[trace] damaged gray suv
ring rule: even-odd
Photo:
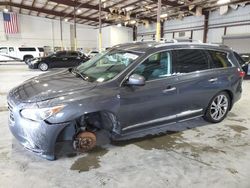
[[[193,43],[138,42],[127,44],[119,45],[104,53],[75,68],[43,74],[26,81],[21,85],[11,90],[8,95],[9,115],[9,126],[12,133],[24,147],[37,153],[49,160],[55,160],[55,144],[62,141],[70,141],[76,151],[86,151],[94,148],[103,137],[113,140],[124,140],[161,132],[170,124],[202,116],[206,120],[213,123],[217,123],[223,120],[236,101],[240,99],[242,91],[242,80],[244,74],[237,60],[235,52],[224,46]]]

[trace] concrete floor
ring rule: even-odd
[[[250,187],[250,132],[249,128],[250,124],[250,81],[244,81],[244,92],[241,101],[236,104],[226,120],[218,124],[209,124],[201,119],[197,119],[170,127],[169,129],[173,131],[178,130],[183,130],[175,133],[170,133],[159,136],[112,144],[97,149],[91,152],[75,156],[73,155],[61,155],[59,159],[53,162],[42,159],[22,148],[15,140],[10,133],[7,122],[8,118],[8,114],[6,106],[6,95],[9,89],[29,78],[42,73],[38,71],[28,70],[27,66],[20,63],[15,65],[6,65],[0,64],[0,121],[1,125],[0,136],[0,187],[61,187],[74,187],[78,186],[85,187],[172,187],[225,187],[229,188],[234,187]]]

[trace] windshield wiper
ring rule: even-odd
[[[87,76],[78,71],[74,68],[71,70],[72,73],[79,76],[84,80],[86,81],[88,78]]]

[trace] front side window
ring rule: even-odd
[[[108,53],[98,55],[81,65],[77,67],[74,71],[82,75],[83,78],[88,81],[93,82],[104,82],[112,79],[117,75],[122,72],[133,62],[139,57],[139,54],[132,52],[120,50],[114,50],[107,52]]]
[[[14,50],[14,48],[13,47],[9,47],[9,52],[13,52]]]
[[[179,50],[173,50],[175,60],[173,66],[173,72],[176,73],[188,73],[198,71],[205,70],[209,69],[209,65],[208,60],[206,53],[202,50],[196,49],[181,49]]]
[[[171,75],[171,57],[170,52],[161,52],[152,55],[136,68],[133,74],[138,74],[144,76],[145,80],[152,80],[161,78],[166,77]]]
[[[211,57],[212,61],[211,65],[212,65],[213,68],[221,68],[232,67],[232,65],[228,58],[228,54],[224,52],[218,51],[212,51],[210,50],[208,51]]]

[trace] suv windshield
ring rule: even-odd
[[[75,70],[76,71],[85,77],[85,80],[92,82],[104,82],[112,79],[117,75],[122,72],[133,62],[139,57],[139,55],[133,52],[124,51],[118,50],[113,50],[103,54],[101,54],[96,56],[87,62],[77,67]]]

